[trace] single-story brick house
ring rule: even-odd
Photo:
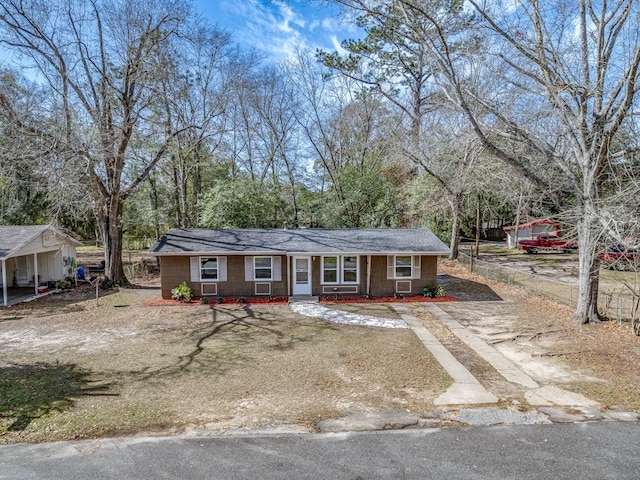
[[[424,286],[436,281],[438,256],[450,254],[449,248],[428,229],[301,229],[171,229],[147,253],[159,257],[162,297],[170,298],[172,289],[185,280],[195,295],[233,297],[262,295],[283,296],[345,294],[382,296],[400,293],[409,295],[421,293]]]
[[[0,253],[2,292],[3,296],[2,305],[6,306],[16,301],[38,295],[47,288],[50,282],[57,282],[75,274],[73,269],[76,256],[76,248],[83,244],[49,225],[31,225],[29,226],[0,226]]]

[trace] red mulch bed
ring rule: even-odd
[[[375,297],[371,299],[367,299],[363,297],[342,297],[337,299],[333,297],[326,298],[320,297],[320,302],[325,303],[377,303],[412,302],[453,302],[457,300],[453,297],[447,296],[435,298],[431,298],[420,295],[418,296],[407,296],[403,298],[387,297]],[[218,303],[214,300],[210,301],[209,305],[254,304],[261,304],[282,305],[288,303],[288,297],[274,297],[270,299],[267,297],[247,297],[246,302],[240,303],[237,298],[223,298],[222,303]],[[195,299],[188,303],[178,301],[171,299],[158,299],[156,300],[148,300],[143,303],[144,306],[186,306],[203,305],[199,299]]]
[[[205,304],[201,303],[200,299],[194,299],[187,303],[171,299],[164,299],[150,300],[143,302],[143,306],[183,306],[206,305],[218,305],[243,304],[247,305],[256,304],[263,304],[280,305],[288,303],[288,297],[274,297],[270,299],[267,297],[248,297],[245,302],[240,303],[237,298],[223,298],[221,303],[217,303],[215,299],[210,301],[209,304]]]
[[[320,297],[320,302],[325,303],[387,303],[410,302],[452,302],[457,301],[454,297],[446,296],[435,298],[431,298],[420,295],[418,296],[407,296],[403,298],[396,298],[392,296],[386,297],[375,297],[371,299],[367,299],[363,297],[342,297],[338,299],[332,297],[326,298]]]

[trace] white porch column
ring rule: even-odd
[[[291,269],[291,258],[288,254],[287,257],[287,296],[291,296],[291,278],[292,274]]]
[[[6,307],[8,304],[8,289],[7,285],[6,264],[6,260],[2,259],[2,272],[3,294],[3,305]]]
[[[367,281],[366,288],[366,292],[369,296],[370,292],[371,274],[371,255],[367,255],[366,276],[366,283]]]
[[[38,277],[38,266],[37,253],[34,253],[34,275],[35,291],[35,295],[38,295],[38,288],[39,284]]]

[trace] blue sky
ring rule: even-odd
[[[277,61],[291,55],[299,48],[334,50],[339,48],[340,41],[358,35],[353,25],[341,21],[336,8],[307,0],[194,0],[195,9],[204,14],[209,20],[232,33],[234,41],[244,47],[252,47],[263,53],[268,60]]]

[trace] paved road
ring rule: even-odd
[[[640,426],[636,423],[597,422],[593,423],[392,431],[368,433],[244,436],[220,437],[129,438],[33,445],[0,446],[0,479],[41,479],[219,479],[455,479],[582,479],[638,479],[640,470]]]

